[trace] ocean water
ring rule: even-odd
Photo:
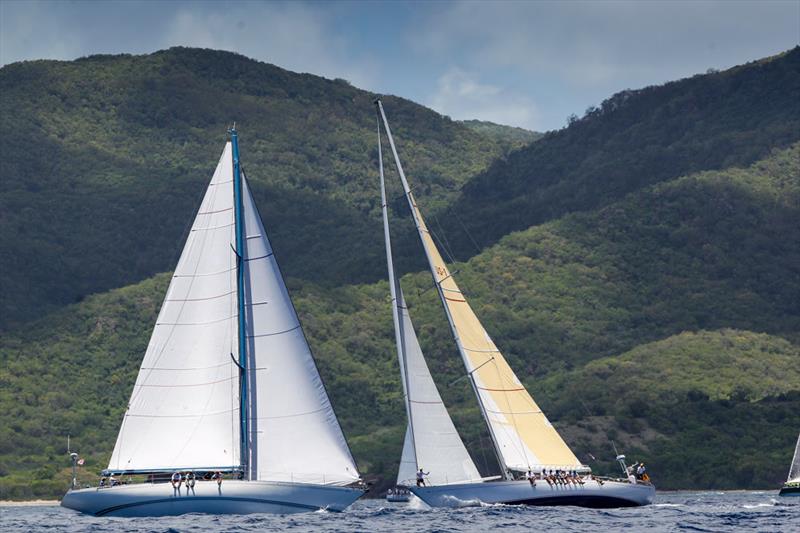
[[[737,491],[733,492],[663,492],[658,494],[656,504],[647,507],[606,510],[598,510],[569,507],[550,508],[497,505],[456,509],[430,509],[420,503],[394,504],[379,500],[362,500],[343,513],[316,512],[283,516],[269,515],[190,515],[156,518],[95,518],[56,506],[0,506],[0,531],[65,532],[85,531],[102,532],[171,532],[205,531],[210,532],[291,531],[298,532],[431,531],[441,532],[502,530],[507,532],[544,530],[565,531],[688,531],[711,532],[750,531],[800,533],[800,498],[777,497],[777,491]]]

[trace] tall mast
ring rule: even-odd
[[[248,429],[247,372],[245,315],[244,282],[244,266],[243,262],[245,242],[243,216],[242,183],[241,177],[237,131],[234,125],[230,130],[232,147],[235,224],[235,229],[237,264],[237,308],[238,340],[240,376],[240,457],[246,480],[251,477],[247,471],[249,460],[249,433]]]
[[[397,350],[403,370],[402,374],[403,378],[404,396],[413,453],[416,466],[415,471],[419,466],[419,460],[417,456],[412,414],[408,368],[404,337],[401,330],[402,324],[399,308],[401,304],[398,293],[398,286],[396,280],[392,254],[388,215],[381,140],[380,115],[377,119],[379,172],[380,176],[381,203],[386,253],[392,308]],[[380,111],[380,101],[376,99],[376,104]]]
[[[444,292],[433,271],[434,267],[433,260],[427,247],[423,245],[432,277],[450,325],[452,334],[458,347],[475,395],[478,401],[480,409],[488,428],[492,441],[495,454],[504,479],[511,479],[501,454],[498,441],[488,417],[487,413],[476,384],[473,373],[475,369],[471,369],[471,365],[465,353],[448,307],[446,304]],[[398,171],[417,231],[422,238],[422,232],[427,230],[423,228],[416,209],[416,205],[401,163],[381,101],[377,100],[376,102],[387,136]]]

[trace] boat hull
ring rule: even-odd
[[[602,485],[593,480],[587,480],[584,485],[549,485],[544,481],[537,481],[535,487],[525,480],[460,484],[426,487],[408,487],[412,492],[427,504],[433,507],[451,507],[474,506],[485,504],[495,504],[553,506],[566,505],[596,508],[611,508],[641,506],[651,504],[655,496],[655,489],[652,485],[610,481],[606,481]]]
[[[800,497],[800,482],[792,482],[784,484],[779,493],[779,496],[796,497]]]
[[[220,486],[214,481],[198,481],[192,489],[184,485],[175,490],[170,483],[118,485],[113,487],[69,490],[61,502],[62,506],[96,516],[119,516],[126,517],[149,516],[170,516],[191,513],[224,514],[239,514],[262,513],[287,514],[320,510],[340,512],[357,500],[363,493],[362,489],[305,484],[258,481],[225,480]]]

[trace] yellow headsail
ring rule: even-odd
[[[521,383],[480,322],[460,290],[437,248],[417,206],[400,163],[383,109],[379,102],[379,107],[404,189],[437,287],[460,352],[477,394],[481,409],[489,427],[497,452],[507,469],[522,471],[545,468],[579,469],[582,465]]]

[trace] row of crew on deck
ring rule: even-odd
[[[199,477],[192,471],[183,472],[175,471],[167,478],[165,474],[150,474],[147,478],[147,483],[157,483],[169,481],[174,489],[180,489],[184,483],[187,489],[193,488],[198,480],[209,481],[216,481],[217,485],[221,485],[223,480],[223,475],[221,471],[210,472],[205,472]],[[127,482],[116,479],[115,473],[111,473],[107,476],[101,476],[99,484],[100,488],[107,487],[111,487],[132,482],[130,477]]]

